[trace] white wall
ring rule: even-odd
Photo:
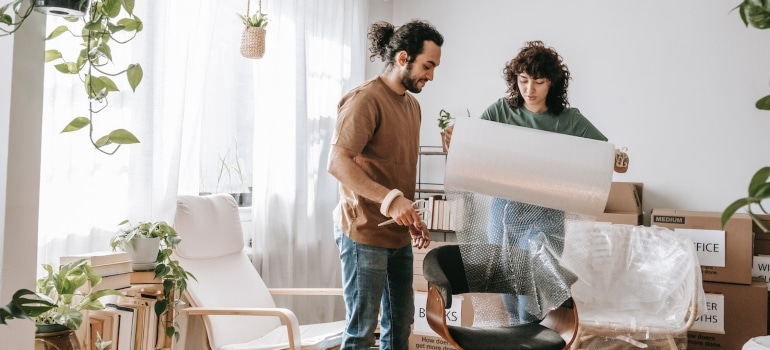
[[[0,187],[0,272],[0,303],[4,305],[9,302],[14,292],[21,288],[34,289],[36,276],[39,193],[41,125],[42,109],[43,63],[45,16],[34,12],[14,35],[0,38],[0,116]],[[7,326],[0,326],[0,350],[31,349],[34,345],[34,323],[27,320],[10,320]]]
[[[754,101],[770,93],[770,32],[745,27],[737,12],[730,12],[737,2],[691,0],[634,2],[611,0],[516,0],[487,0],[478,2],[435,0],[370,0],[372,11],[373,18],[391,20],[396,26],[414,18],[430,20],[445,37],[441,63],[434,78],[418,96],[423,108],[423,144],[440,145],[435,119],[442,108],[463,117],[467,108],[475,118],[490,104],[506,92],[501,69],[528,40],[542,40],[562,55],[573,76],[569,91],[571,105],[578,108],[618,147],[627,147],[631,160],[627,174],[615,174],[614,181],[644,181],[644,205],[646,215],[652,208],[660,207],[721,212],[732,200],[745,196],[749,179],[759,167],[770,165],[770,112],[755,110]],[[367,77],[380,71],[369,67]]]

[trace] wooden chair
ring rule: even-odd
[[[182,314],[202,316],[209,348],[218,350],[235,349],[241,350],[292,349],[327,349],[339,346],[346,321],[339,321],[306,325],[299,325],[296,314],[289,309],[276,307],[272,294],[265,284],[244,250],[244,242],[237,204],[232,196],[227,193],[205,196],[179,196],[174,224],[175,228],[182,240],[174,254],[182,266],[198,279],[189,281],[187,292],[190,307],[181,310]],[[342,295],[341,288],[289,288],[276,290],[282,294],[328,295]],[[192,334],[187,334],[184,350],[195,348],[199,345],[190,340]]]
[[[428,284],[428,292],[426,310],[426,318],[432,330],[459,350],[535,349],[546,350],[569,349],[575,338],[578,330],[578,314],[577,309],[571,299],[558,308],[550,312],[543,321],[516,325],[485,328],[446,325],[445,310],[451,307],[453,295],[477,292],[483,293],[487,290],[475,290],[469,287],[459,245],[446,245],[432,249],[425,257],[423,263],[423,272]]]

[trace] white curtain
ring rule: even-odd
[[[141,144],[124,146],[110,157],[93,150],[83,130],[67,134],[58,133],[72,118],[86,114],[87,102],[81,84],[47,66],[43,136],[39,262],[55,263],[61,255],[109,249],[108,241],[120,221],[172,220],[176,195],[203,192],[233,192],[253,190],[252,231],[246,233],[253,243],[250,253],[269,287],[340,287],[338,254],[333,241],[331,212],[337,201],[337,183],[325,170],[338,99],[346,91],[363,81],[368,2],[359,0],[264,0],[260,5],[269,18],[266,55],[261,60],[246,59],[238,52],[243,25],[235,14],[247,12],[247,0],[222,2],[191,0],[183,2],[139,0],[135,10],[144,22],[144,29],[129,45],[112,45],[113,54],[120,65],[139,62],[144,70],[144,80],[133,94],[127,84],[118,80],[122,93],[109,95],[109,107],[94,117],[98,135],[119,127],[128,129],[140,138]],[[298,315],[302,322],[326,321],[345,315],[341,299],[287,298],[277,300],[282,306],[306,310]],[[221,161],[225,155],[244,165],[243,176],[218,177]],[[57,39],[48,43],[48,48],[74,47]],[[48,31],[63,21],[56,17],[49,18]],[[251,0],[250,13],[259,9],[259,0]],[[71,61],[76,51],[62,52]]]
[[[269,287],[341,287],[338,252],[333,240],[331,213],[338,200],[337,182],[325,171],[329,145],[335,122],[337,102],[345,91],[363,81],[365,41],[368,2],[357,0],[323,0],[319,1],[271,1],[267,10],[272,19],[268,27],[267,51],[254,74],[254,79],[267,83],[258,85],[254,98],[258,104],[254,143],[254,184],[254,224],[256,228],[253,249],[254,261]],[[341,298],[294,298],[286,301],[292,309],[308,311],[299,318],[320,315],[325,319],[344,317],[344,309]]]

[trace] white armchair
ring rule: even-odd
[[[180,311],[189,318],[202,316],[206,337],[210,349],[224,350],[309,349],[325,349],[339,346],[344,328],[344,321],[338,321],[300,326],[294,311],[276,306],[271,293],[245,253],[241,226],[237,205],[233,197],[226,193],[207,196],[178,196],[174,226],[182,240],[174,254],[184,268],[195,276],[197,281],[190,279],[186,295],[190,306]],[[340,288],[309,289],[305,288],[274,289],[277,294],[342,295]],[[184,349],[192,349],[195,341],[187,333]]]

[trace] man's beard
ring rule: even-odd
[[[404,72],[401,78],[401,82],[407,90],[413,93],[420,93],[422,88],[418,87],[417,84],[419,80],[413,79],[411,77],[412,63],[408,63]]]

